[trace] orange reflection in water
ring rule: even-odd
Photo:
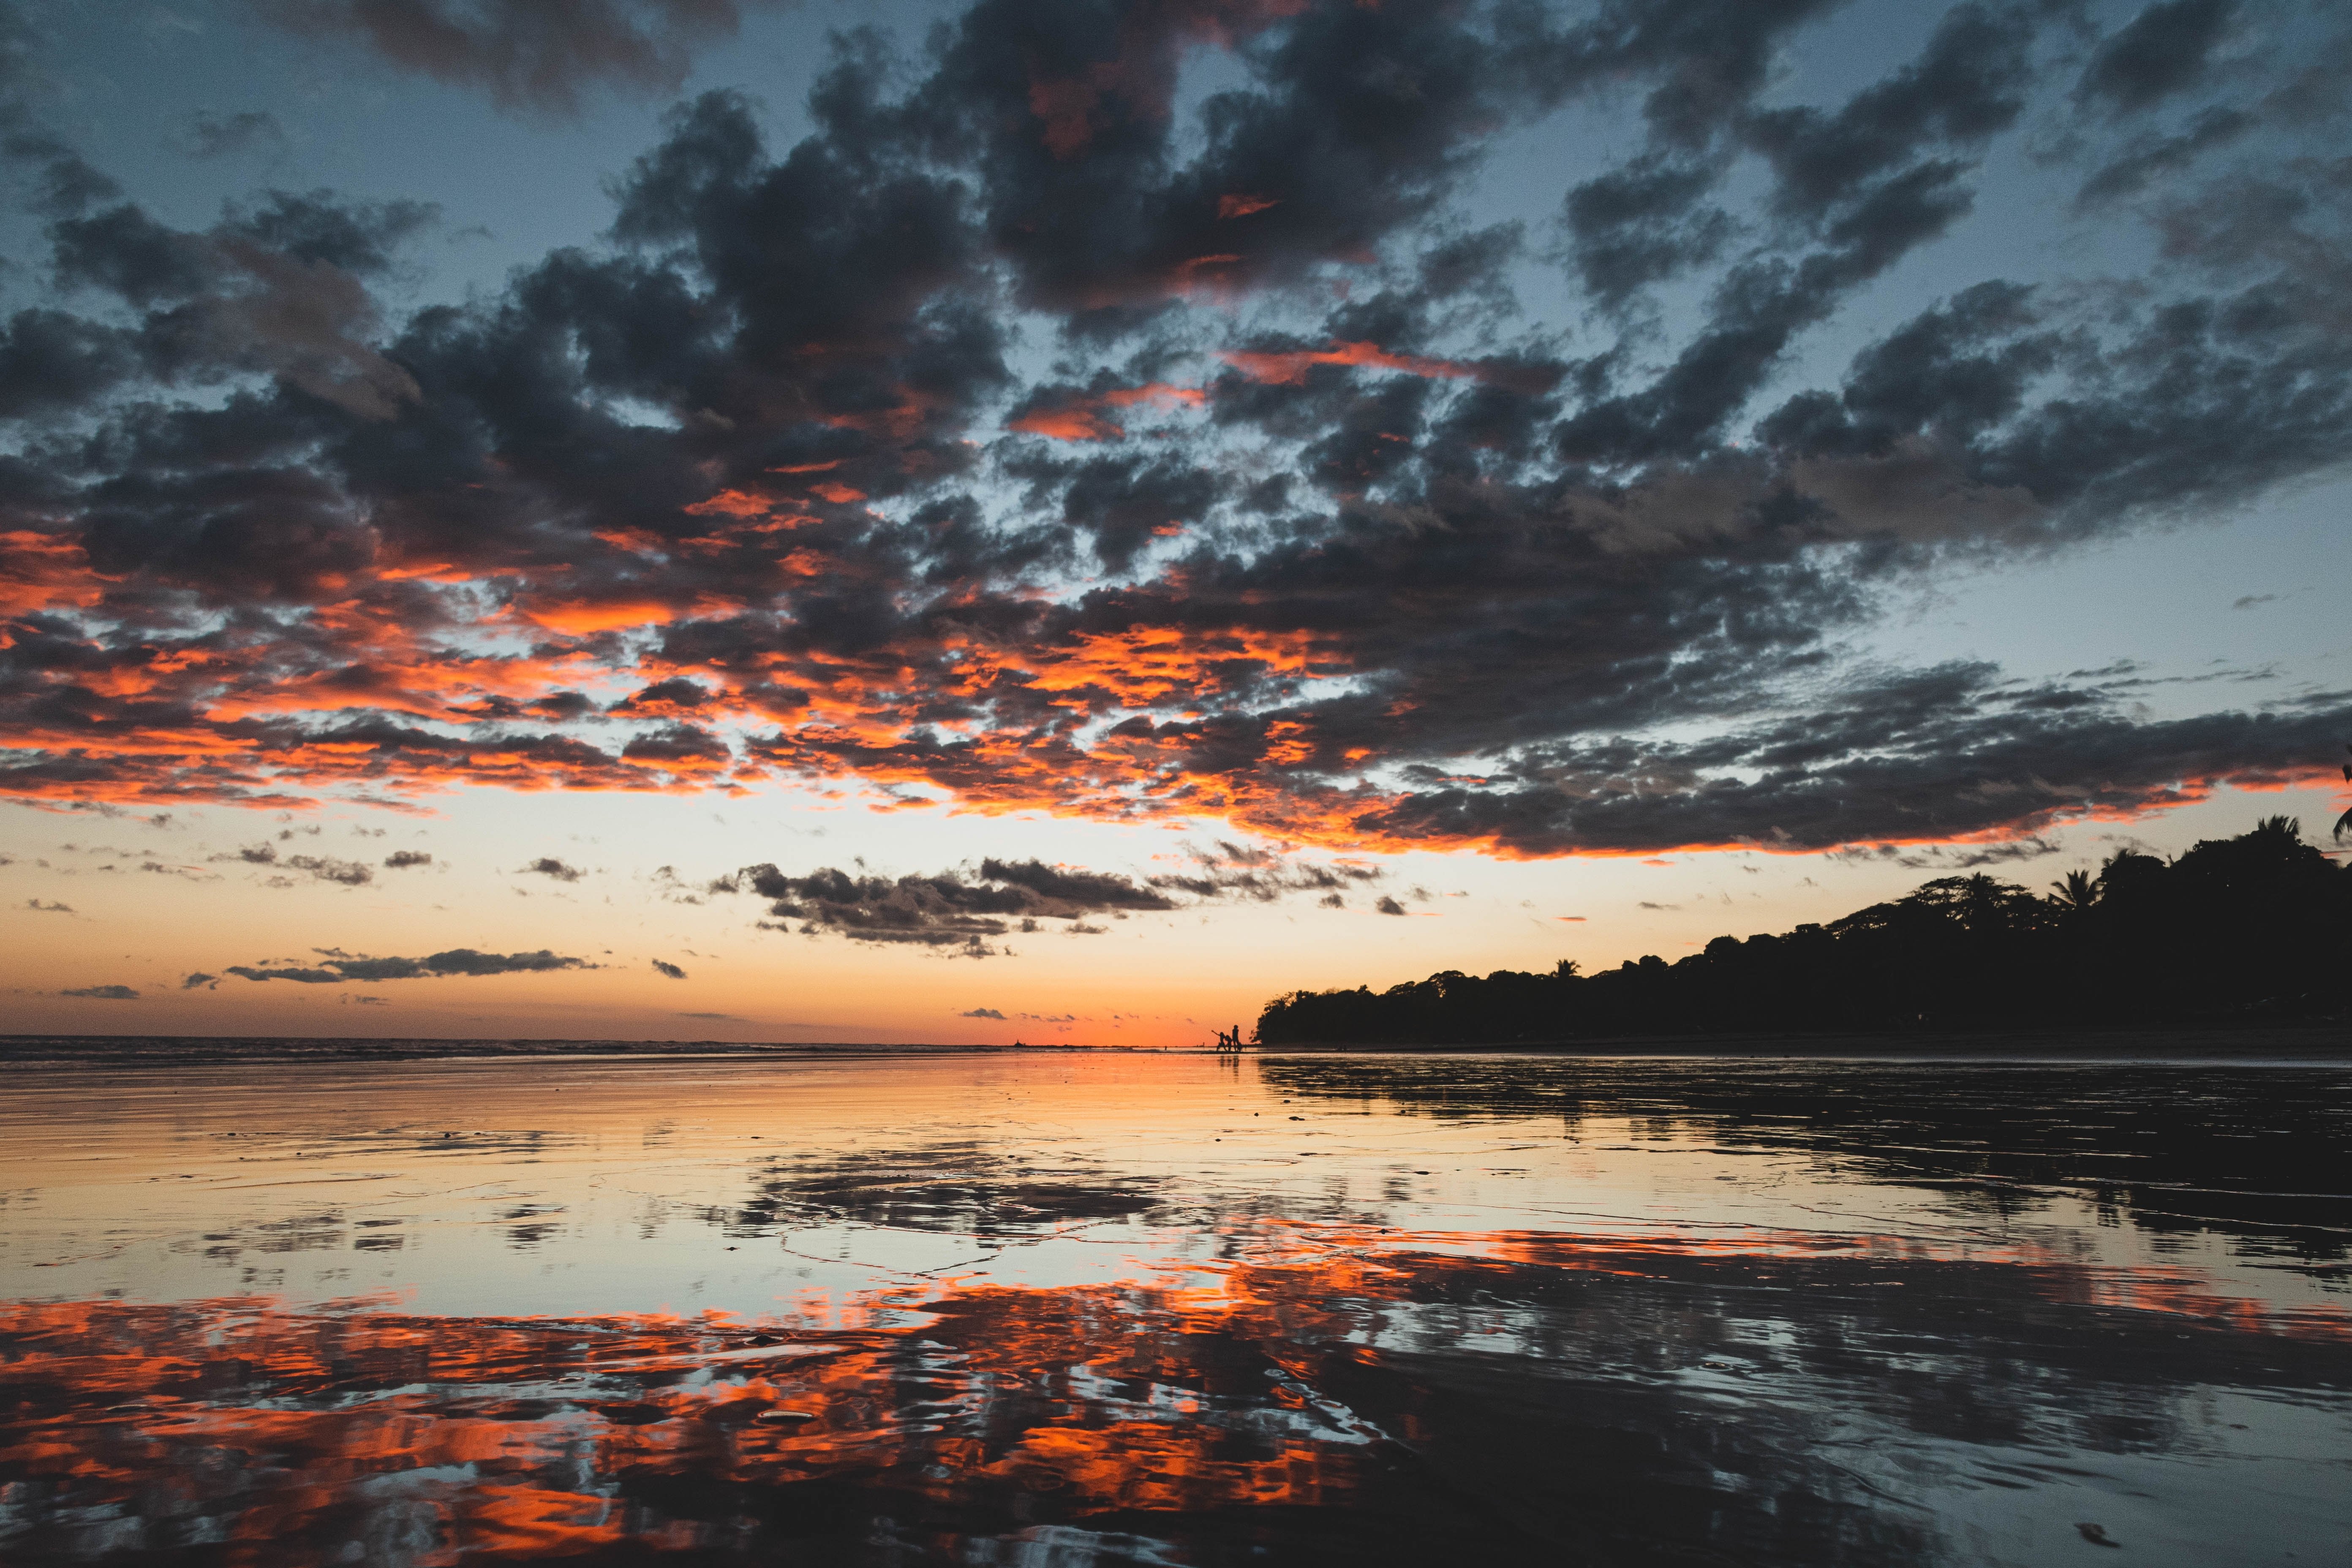
[[[1430,1356],[1519,1367],[1511,1379],[1594,1379],[1619,1359],[1655,1402],[1659,1378],[1743,1342],[1751,1361],[1774,1336],[1740,1330],[1758,1321],[1829,1330],[1822,1363],[1781,1366],[1789,1379],[1844,1374],[1846,1350],[1881,1333],[1938,1347],[1959,1384],[2021,1355],[2000,1322],[2062,1335],[2031,1388],[2055,1416],[2100,1379],[2147,1379],[2152,1356],[2199,1358],[2174,1383],[2222,1380],[2299,1356],[2332,1379],[2352,1338],[2343,1314],[2273,1313],[2179,1278],[2085,1268],[2032,1247],[1939,1257],[1912,1242],[1802,1236],[1614,1239],[1523,1233],[1410,1237],[1374,1226],[1276,1223],[1244,1261],[1190,1262],[1129,1280],[1065,1289],[919,1287],[824,1305],[824,1317],[427,1318],[377,1300],[306,1313],[250,1299],[162,1305],[89,1300],[0,1306],[0,1553],[60,1561],[202,1544],[205,1561],[249,1565],[330,1558],[361,1542],[361,1559],[426,1564],[550,1556],[736,1555],[782,1541],[850,1540],[887,1517],[934,1547],[1058,1521],[1249,1532],[1249,1521],[1310,1517],[1405,1531],[1457,1507],[1416,1480],[1418,1465],[1515,1431],[1507,1406],[1465,1415]],[[1836,1490],[1836,1473],[1759,1423],[1770,1487]],[[1559,1434],[1538,1424],[1521,1436],[1538,1449]],[[1662,1407],[1677,1420],[1687,1400],[1667,1388]]]
[[[0,1419],[0,1470],[14,1480],[11,1511],[69,1552],[75,1520],[133,1510],[155,1528],[203,1518],[227,1563],[287,1562],[289,1542],[397,1532],[432,1544],[406,1562],[578,1553],[628,1540],[645,1550],[702,1549],[736,1524],[677,1514],[658,1500],[673,1480],[727,1510],[822,1479],[1015,1523],[1048,1495],[1055,1515],[1324,1503],[1352,1493],[1354,1436],[1297,1431],[1235,1448],[1235,1432],[1203,1407],[1204,1381],[1294,1423],[1297,1396],[1267,1398],[1259,1363],[1211,1375],[1167,1343],[1176,1321],[1149,1289],[1059,1290],[986,1290],[956,1298],[944,1319],[906,1314],[898,1324],[845,1331],[785,1331],[717,1319],[623,1318],[583,1321],[418,1318],[380,1309],[299,1313],[245,1300],[163,1306],[98,1301],[14,1306],[0,1312],[8,1416]]]

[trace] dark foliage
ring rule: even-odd
[[[1451,971],[1388,989],[1295,993],[1267,1004],[1256,1026],[1259,1043],[1505,1043],[1729,1032],[1940,1028],[2324,1016],[2344,1010],[2341,977],[2352,954],[2352,873],[2302,840],[2296,822],[2274,816],[2236,838],[2204,841],[2172,861],[2126,850],[2111,858],[2096,878],[2071,876],[2045,898],[1985,874],[1932,879],[1901,900],[1779,935],[1722,936],[1673,964],[1654,954],[1589,976],[1565,960],[1550,974],[1500,971],[1483,978]]]

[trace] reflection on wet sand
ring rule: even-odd
[[[1159,1184],[1147,1177],[1102,1178],[1089,1172],[1039,1168],[1034,1161],[967,1142],[805,1159],[777,1156],[757,1172],[752,1194],[739,1209],[709,1215],[738,1237],[765,1236],[780,1226],[820,1224],[835,1219],[881,1226],[970,1235],[984,1238],[1074,1221],[1135,1218],[1160,1205]]]
[[[2322,1184],[2285,1226],[2142,1214],[2157,1186],[2098,1176],[2183,1082],[1993,1078],[1719,1078],[1702,1066],[1485,1063],[1297,1059],[1105,1069],[1106,1078],[893,1079],[878,1100],[843,1079],[583,1079],[533,1136],[400,1131],[370,1079],[335,1079],[351,1127],[294,1126],[259,1182],[198,1093],[122,1101],[122,1124],[151,1114],[210,1165],[157,1169],[146,1133],[113,1155],[12,1171],[0,1315],[0,1561],[24,1563],[430,1564],[507,1561],[877,1563],[2044,1563],[2101,1556],[2103,1540],[2151,1563],[2312,1561],[2352,1533],[2352,1320],[2330,1252],[2350,1206]],[[2242,1200],[2289,1165],[2209,1152],[2185,1133],[2168,1170]],[[188,1212],[76,1253],[87,1213],[166,1192]],[[2340,1136],[2340,1077],[2313,1076],[2272,1119],[2304,1138]],[[646,1289],[698,1288],[734,1305],[678,1314],[600,1307],[635,1269]],[[2262,1121],[2257,1093],[2211,1084],[2198,1105],[2212,1136]],[[577,1311],[419,1308],[535,1290],[581,1302]],[[464,1078],[456,1098],[486,1116],[517,1079]],[[268,1296],[234,1289],[258,1255],[292,1273]],[[391,1292],[331,1300],[360,1267],[393,1270]],[[625,1123],[605,1118],[653,1081],[666,1102]],[[2070,1143],[2068,1100],[2108,1104]],[[411,1108],[434,1077],[399,1080]]]
[[[2058,1063],[2022,1065],[1603,1059],[1331,1055],[1269,1058],[1263,1068],[1268,1084],[1281,1093],[1383,1104],[1412,1114],[1558,1117],[1572,1131],[1588,1121],[1636,1125],[1654,1136],[1697,1135],[1724,1149],[1804,1151],[1867,1180],[1953,1186],[1996,1211],[2032,1202],[2036,1184],[2089,1187],[2143,1228],[2163,1231],[2214,1223],[2288,1237],[2298,1257],[2343,1260],[2352,1241],[2346,1199],[2352,1196],[2352,1102],[2340,1068]]]
[[[27,1304],[0,1315],[8,1490],[0,1521],[13,1560],[434,1563],[552,1553],[613,1562],[685,1552],[752,1561],[987,1561],[980,1543],[1058,1542],[1064,1562],[1409,1562],[1457,1552],[1574,1553],[1601,1561],[1826,1563],[1972,1561],[1971,1544],[1924,1494],[2090,1483],[2132,1489],[2123,1460],[2168,1470],[2168,1503],[2226,1509],[2233,1533],[2324,1529],[2341,1451],[2256,1457],[2225,1415],[2325,1391],[2339,1432],[2352,1380],[2352,1321],[2180,1296],[2121,1300],[2063,1266],[1905,1258],[1848,1247],[1592,1247],[1546,1235],[1446,1238],[1486,1253],[1461,1257],[1308,1231],[1292,1238],[1302,1261],[1193,1268],[1172,1279],[1048,1290],[972,1288],[859,1302],[859,1325],[824,1329],[703,1319],[421,1319],[374,1302],[301,1314],[248,1301]],[[2245,1515],[2247,1485],[2269,1490],[2267,1518]],[[2123,1498],[2104,1528],[2131,1540]]]

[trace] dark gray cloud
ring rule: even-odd
[[[1891,844],[1855,846],[1828,852],[1826,858],[1852,864],[1889,863],[1909,868],[1970,869],[2034,859],[2062,852],[2059,845],[2037,835],[2012,841],[1975,846],[1905,846]]]
[[[1586,289],[1603,305],[1618,307],[1633,295],[1715,258],[1731,238],[1735,227],[1729,213],[1701,202],[1721,175],[1717,168],[1649,154],[1633,163],[1573,186],[1567,195],[1564,216],[1572,237],[1572,258]]]
[[[51,310],[21,312],[0,351],[31,381],[9,405],[19,416],[51,412],[73,399],[85,414],[136,365],[142,376],[164,386],[204,386],[242,374],[265,374],[364,419],[383,419],[419,393],[412,375],[373,345],[383,320],[369,280],[389,270],[399,245],[436,220],[436,208],[422,203],[344,204],[320,190],[304,195],[273,191],[254,205],[232,205],[214,229],[200,232],[172,229],[131,203],[61,216],[48,227],[51,275],[68,294],[108,296],[138,314],[137,327],[72,325]]]
[[[89,987],[60,990],[58,994],[63,996],[88,999],[120,1000],[134,1000],[139,998],[139,992],[134,988],[121,984],[102,984]]]
[[[768,917],[780,931],[795,920],[806,934],[829,930],[863,942],[980,951],[988,940],[1016,931],[1037,932],[1039,920],[1064,920],[1078,930],[1083,916],[1095,913],[1165,910],[1176,907],[1170,898],[1127,878],[1031,861],[1008,861],[984,859],[977,870],[890,878],[822,868],[803,877],[788,876],[771,863],[743,868],[709,885],[713,893],[748,892],[770,900]]]
[[[1005,1016],[999,1010],[982,1007],[959,1013],[957,1016],[970,1018],[978,1018],[1000,1021],[1004,1021]]]
[[[1797,29],[1833,10],[1837,0],[1605,0],[1591,18],[1559,33],[1512,38],[1514,50],[1527,51],[1529,64],[1564,89],[1632,81],[1649,86],[1641,111],[1657,142],[1683,150],[1701,149],[1740,114],[1767,85],[1775,55]]]
[[[2187,170],[2205,153],[2238,142],[2257,128],[2255,116],[2236,109],[2216,107],[2203,111],[2178,134],[2136,139],[2085,179],[2077,195],[2077,208],[2090,208],[2105,202],[2138,195],[2162,178]]]
[[[25,419],[78,414],[142,367],[138,347],[131,332],[51,309],[30,308],[17,311],[0,331],[0,419]]]
[[[2125,113],[2144,110],[2165,98],[2193,89],[2205,75],[2212,50],[2225,36],[2238,11],[2236,0],[2167,0],[2148,6],[2100,45],[2083,72],[2076,89],[2078,97]]]
[[[502,107],[555,115],[576,113],[585,94],[595,88],[638,93],[675,92],[684,79],[696,48],[733,36],[746,13],[781,0],[567,0],[557,5],[540,0],[248,0],[259,16],[304,36],[359,42],[398,68],[487,93]]]
[[[1149,879],[1150,887],[1205,900],[1239,899],[1268,903],[1294,892],[1321,892],[1327,902],[1349,889],[1382,879],[1386,872],[1373,865],[1342,860],[1319,863],[1279,850],[1219,841],[1192,850],[1196,869],[1188,872],[1159,874]]]
[[[680,966],[655,958],[651,963],[653,967],[660,973],[668,978],[675,980],[685,980],[688,977],[687,972]]]
[[[2352,724],[2352,692],[2338,692],[2258,711],[2228,711],[2159,722],[2132,717],[2129,689],[2004,683],[1990,666],[1951,665],[1853,689],[1808,713],[1694,744],[1606,744],[1534,748],[1518,762],[1511,787],[1423,792],[1376,826],[1405,837],[1491,836],[1503,847],[1533,854],[1738,845],[1784,851],[1820,850],[1842,845],[1990,839],[2029,843],[2041,826],[2087,814],[2115,818],[2189,803],[2221,784],[2263,789],[2308,773]]]
[[[1948,229],[1972,208],[1970,153],[2019,118],[2033,79],[2028,16],[1962,4],[1947,14],[1918,58],[1832,110],[1796,107],[1741,113],[1731,125],[1737,142],[1763,154],[1776,176],[1769,208],[1800,247],[1787,253],[1761,253],[1731,267],[1715,290],[1707,321],[1663,374],[1642,389],[1594,398],[1558,431],[1559,450],[1570,460],[1612,467],[1654,461],[1713,446],[1801,332],[1828,319],[1843,297]],[[1576,265],[1598,300],[1610,307],[1717,254],[1728,236],[1728,217],[1705,202],[1724,168],[1675,142],[1570,192],[1566,212]]]
[[[544,876],[560,882],[571,883],[579,881],[585,874],[584,869],[569,865],[558,858],[541,857],[519,868],[518,874],[530,874]]]
[[[190,157],[202,161],[257,152],[282,152],[289,146],[289,137],[275,115],[266,110],[244,110],[224,115],[209,110],[197,110],[189,115],[177,140],[181,148]]]
[[[461,948],[416,958],[355,955],[322,949],[319,964],[229,965],[224,973],[256,982],[280,980],[307,984],[374,983],[404,979],[559,972],[599,967],[581,958],[556,955],[548,950],[502,954]],[[186,984],[195,984],[198,977],[192,975]]]
[[[1178,458],[1121,455],[1067,464],[1045,456],[1008,464],[1009,472],[1031,482],[1032,493],[1043,500],[1057,496],[1065,521],[1087,538],[1102,566],[1114,574],[1127,571],[1137,553],[1158,536],[1177,534],[1203,521],[1224,485],[1212,470]]]
[[[383,865],[390,868],[406,868],[433,864],[433,856],[428,852],[404,849],[394,851],[384,858]]]
[[[348,887],[363,886],[373,880],[373,869],[362,863],[328,857],[296,855],[288,858],[281,863],[293,869],[303,871],[317,880],[328,881]]]
[[[1151,319],[1167,301],[1189,294],[1288,284],[1318,264],[1366,250],[1437,210],[1448,178],[1468,167],[1477,139],[1553,101],[1578,71],[1594,69],[1526,14],[1401,0],[1386,5],[1286,7],[1185,0],[1164,5],[1127,5],[1094,0],[982,0],[955,25],[931,73],[895,120],[858,102],[859,124],[895,124],[934,149],[961,148],[979,169],[981,222],[992,246],[1013,263],[1028,302],[1072,313],[1081,331],[1120,331]],[[1215,37],[1243,44],[1248,80],[1213,97],[1207,147],[1182,162],[1169,110],[1186,45]],[[835,96],[845,128],[854,100],[843,77]]]
[[[1783,213],[1816,224],[1864,205],[1880,183],[1918,167],[1918,160],[1932,150],[1972,148],[2015,122],[2032,79],[2031,13],[1962,4],[1947,13],[1918,59],[1857,94],[1834,112],[1801,107],[1756,112],[1743,125],[1743,139],[1768,158],[1779,180],[1773,205]]]
[[[214,862],[229,862],[302,872],[311,879],[351,888],[369,885],[373,879],[373,868],[362,863],[336,858],[302,854],[281,856],[275,844],[266,843],[208,858]],[[268,879],[272,886],[295,886],[295,879],[280,876]]]

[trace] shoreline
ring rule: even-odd
[[[1920,1032],[1765,1033],[1664,1037],[1616,1037],[1561,1041],[1448,1045],[1372,1042],[1291,1043],[1249,1047],[1258,1055],[1317,1053],[1438,1055],[1516,1054],[1564,1057],[1705,1059],[1829,1058],[2064,1060],[2237,1059],[2260,1058],[2352,1060],[2352,1026],[2332,1020],[2310,1024],[2230,1025],[2144,1029],[2113,1026]]]
[[[83,1036],[0,1036],[0,1067],[105,1068],[225,1066],[262,1063],[358,1063],[558,1058],[578,1059],[824,1058],[1088,1052],[1134,1053],[1150,1047],[988,1044],[677,1041],[648,1040],[387,1037]]]
[[[2038,1028],[1928,1033],[1749,1034],[1449,1044],[1306,1042],[1245,1047],[1244,1055],[1531,1056],[1572,1058],[2085,1061],[2352,1061],[2352,1026],[2329,1023],[2134,1029],[2126,1027]],[[1212,1046],[1147,1047],[1124,1045],[759,1042],[408,1037],[73,1036],[0,1035],[0,1066],[52,1069],[208,1067],[284,1063],[357,1064],[518,1058],[634,1059],[785,1058],[797,1060],[1044,1054],[1215,1055]]]

